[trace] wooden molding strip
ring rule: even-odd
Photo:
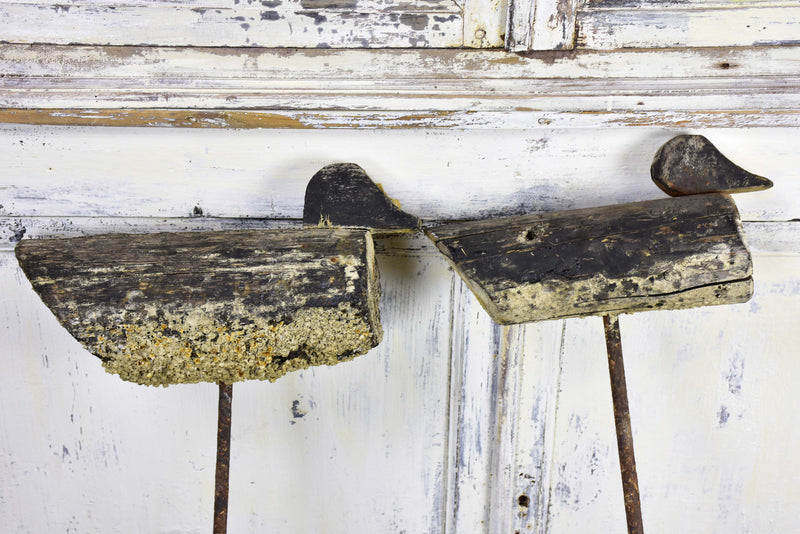
[[[496,50],[457,50],[447,49],[425,50],[362,50],[162,47],[122,46],[68,46],[0,44],[0,88],[11,86],[21,77],[40,77],[75,80],[79,85],[91,80],[106,79],[119,81],[136,80],[143,86],[142,80],[170,82],[178,79],[189,85],[210,80],[231,84],[282,83],[281,87],[302,86],[302,81],[327,82],[337,81],[348,82],[354,87],[370,88],[374,81],[403,81],[411,85],[417,79],[425,82],[455,80],[529,79],[690,78],[800,75],[797,59],[800,46],[699,48],[656,50],[631,49],[610,51],[546,51],[517,54]]]
[[[160,109],[0,109],[0,124],[72,126],[256,129],[488,129],[651,127],[682,128],[800,127],[800,109],[688,111],[634,111],[624,110],[567,112],[539,111],[524,108],[502,112],[479,111],[373,112],[323,111],[308,112],[288,111]]]

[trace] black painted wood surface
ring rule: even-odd
[[[754,174],[736,165],[725,156],[706,138],[700,135],[679,135],[666,142],[656,153],[651,166],[651,177],[658,187],[671,196],[678,196],[716,192],[731,193],[739,193],[763,190],[771,188],[773,184],[769,179]]]
[[[312,177],[307,186],[304,201],[303,223],[307,226],[329,227],[333,226],[358,227],[367,227],[378,233],[397,231],[415,231],[420,229],[421,221],[416,217],[402,211],[397,203],[385,194],[382,188],[371,179],[361,167],[353,163],[339,163],[325,166]]]
[[[751,258],[742,238],[738,212],[731,198],[722,194],[708,194],[560,212],[447,224],[430,228],[426,231],[466,282],[495,321],[504,324],[656,309],[672,309],[747,301],[752,293]]]
[[[364,229],[284,229],[135,235],[114,234],[66,239],[24,240],[16,246],[17,259],[36,291],[66,329],[88,349],[102,359],[107,371],[118,373],[125,380],[154,385],[203,381],[228,383],[246,379],[275,379],[290,371],[314,365],[338,363],[364,353],[379,343],[382,334],[379,319],[379,287],[370,232]]]

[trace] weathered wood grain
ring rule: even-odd
[[[237,84],[291,91],[304,86],[300,82],[313,80],[319,83],[313,89],[327,89],[337,80],[350,82],[351,86],[379,88],[378,81],[403,80],[410,84],[419,81],[420,89],[430,81],[459,79],[496,80],[534,79],[539,78],[598,79],[613,83],[615,78],[646,79],[680,79],[686,83],[694,83],[690,78],[713,78],[761,76],[784,77],[798,74],[797,56],[800,46],[666,49],[582,50],[571,52],[540,52],[523,55],[483,50],[416,49],[412,50],[297,49],[145,47],[25,45],[0,43],[0,66],[6,75],[0,81],[6,89],[21,81],[50,83],[53,89],[69,80],[102,89],[104,80],[135,89],[145,89],[134,84],[135,77],[148,79],[148,85],[159,81],[189,88],[204,80],[214,80],[221,89]]]
[[[289,129],[295,130],[328,129],[410,130],[415,129],[462,129],[475,130],[528,129],[533,130],[636,127],[707,128],[733,128],[800,127],[800,111],[795,109],[707,111],[703,110],[659,111],[627,110],[628,105],[636,105],[627,97],[594,96],[575,103],[588,109],[581,111],[555,111],[557,107],[569,105],[564,98],[531,98],[519,103],[538,105],[554,109],[550,111],[535,111],[527,107],[511,108],[514,100],[495,102],[503,111],[482,110],[468,111],[453,110],[409,112],[405,111],[277,111],[273,112],[257,111],[174,109],[30,109],[12,108],[0,109],[0,124],[13,124],[69,126],[143,127],[214,129]],[[652,108],[678,106],[678,95],[656,95],[648,99]],[[699,107],[706,107],[719,96],[694,94],[692,98]],[[446,103],[445,107],[456,107],[460,101],[472,106],[476,101],[457,98]],[[800,97],[787,93],[780,98],[782,105],[789,105]],[[610,102],[618,103],[620,108],[607,111],[600,110]],[[422,107],[422,101],[406,102],[402,105]],[[388,102],[373,102],[369,105],[388,107]],[[749,95],[750,100],[760,100],[757,95]],[[741,105],[749,98],[741,95]],[[764,102],[772,101],[773,97],[764,97]],[[489,107],[485,101],[480,107]]]
[[[800,124],[800,71],[796,60],[798,47],[778,47],[652,51],[546,53],[523,57],[501,52],[438,50],[323,50],[184,49],[143,47],[59,47],[0,45],[0,102],[3,122],[36,124],[132,126],[172,126],[214,128],[375,128],[432,128],[507,129],[651,126],[690,127],[793,127]]]
[[[582,48],[597,49],[695,47],[758,46],[779,46],[797,44],[800,33],[800,7],[793,3],[785,6],[739,7],[734,5],[724,8],[697,9],[690,6],[676,9],[674,5],[664,9],[585,9],[579,11],[577,19],[577,45]]]
[[[428,233],[451,262],[495,321],[506,324],[570,317],[659,309],[676,309],[747,301],[752,293],[752,268],[750,255],[742,239],[739,217],[734,202],[726,195],[710,194],[563,212],[443,225],[429,229]]]
[[[769,7],[777,8],[791,6],[800,6],[800,1],[796,0],[585,0],[581,6],[586,9],[599,9],[612,10],[616,9],[673,10],[685,10],[690,9],[699,11],[716,8]]]
[[[657,151],[651,166],[651,178],[661,189],[671,196],[678,196],[713,192],[738,193],[770,189],[773,185],[769,179],[755,175],[736,165],[726,157],[706,138],[700,135],[679,135],[667,142]]]
[[[454,47],[477,48],[498,48],[504,45],[506,2],[498,0],[414,0],[264,0],[260,2],[227,0],[174,2],[167,0],[134,0],[123,4],[90,0],[74,0],[66,4],[45,0],[13,0],[0,7],[0,18],[24,20],[30,24],[5,27],[5,42],[67,44],[81,44],[177,46],[352,48],[441,48]]]
[[[151,385],[204,381],[229,383],[247,379],[276,379],[288,372],[314,365],[338,363],[364,353],[379,343],[382,335],[378,309],[379,289],[371,237],[366,230],[304,229],[132,235],[116,234],[57,240],[25,240],[16,247],[17,259],[39,295],[72,335],[102,360],[106,369],[130,381]]]
[[[575,48],[576,18],[581,2],[577,0],[509,0],[509,9],[508,32],[506,36],[506,50],[520,52],[543,50],[566,50]]]
[[[418,7],[404,2],[394,2],[380,7],[379,2],[319,1],[285,2],[281,0],[271,0],[258,3],[231,3],[226,7],[181,5],[167,2],[153,2],[143,5],[116,4],[103,2],[37,3],[3,3],[0,7],[0,30],[5,42],[26,43],[168,46],[333,47],[383,48],[388,47],[457,47],[463,44],[461,13],[458,7],[448,2],[439,2],[432,6],[427,2]],[[9,21],[26,21],[24,25]]]
[[[366,227],[379,232],[404,231],[415,231],[421,228],[421,221],[416,217],[402,211],[398,203],[387,196],[380,186],[374,183],[362,168],[352,163],[327,165],[313,176],[307,186],[304,200],[303,219],[304,225],[311,227],[352,226]]]

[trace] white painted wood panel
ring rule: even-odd
[[[775,46],[797,44],[800,34],[800,7],[793,3],[787,6],[775,7],[770,6],[742,7],[734,5],[704,9],[683,8],[651,9],[633,9],[625,8],[612,10],[587,8],[579,11],[577,19],[577,46],[590,49],[700,47],[753,46]]]
[[[31,216],[188,217],[198,206],[205,215],[217,217],[300,218],[306,182],[320,167],[333,162],[357,162],[409,211],[428,220],[459,219],[496,214],[553,211],[664,197],[650,179],[649,168],[656,149],[681,130],[642,128],[612,128],[599,137],[594,129],[473,131],[414,130],[198,130],[147,128],[44,127],[12,125],[0,127],[0,156],[6,167],[0,178],[0,215],[9,219]],[[796,198],[800,193],[795,164],[799,129],[719,129],[702,131],[739,165],[775,180],[775,189],[739,197],[737,202],[744,221],[785,221],[800,218]]]
[[[494,130],[326,130],[123,128],[6,125],[0,128],[0,156],[7,166],[0,183],[3,272],[0,393],[4,409],[1,439],[10,496],[0,506],[0,521],[34,531],[62,529],[113,531],[121,516],[140,530],[202,531],[210,521],[215,391],[190,386],[160,390],[126,385],[108,374],[60,328],[34,295],[9,252],[17,238],[119,231],[189,230],[297,224],[305,181],[324,163],[356,160],[410,211],[435,219],[589,206],[662,196],[646,175],[655,148],[680,130],[653,128],[568,129]],[[386,339],[375,351],[348,364],[303,372],[274,384],[243,384],[236,387],[230,524],[238,530],[349,531],[350,527],[385,532],[593,532],[597,524],[611,532],[624,530],[600,319],[548,322],[520,327],[496,327],[425,239],[379,241]],[[773,191],[738,196],[747,238],[756,254],[756,301],[742,307],[625,316],[622,321],[646,520],[659,533],[689,527],[671,513],[687,494],[699,500],[686,517],[712,532],[791,524],[796,503],[791,477],[778,478],[779,496],[768,476],[753,476],[753,466],[779,477],[779,452],[800,445],[792,433],[769,437],[795,414],[786,396],[797,376],[791,364],[797,341],[790,336],[794,289],[800,274],[795,154],[797,128],[701,130],[739,164],[776,180]],[[730,354],[745,354],[744,370],[757,382],[737,396],[729,392],[728,373],[739,368]],[[119,511],[120,483],[150,497]],[[706,397],[682,396],[689,379]],[[730,415],[727,426],[719,427],[723,404]],[[726,443],[742,444],[719,457]],[[121,460],[106,465],[115,447]]]
[[[39,299],[31,295],[32,288],[9,251],[0,252],[0,412],[0,521],[7,532],[80,532],[151,531],[192,532],[212,523],[217,389],[212,385],[163,389],[136,387],[105,373],[98,360],[90,356],[60,325]]]
[[[509,10],[508,31],[506,37],[506,49],[510,51],[521,52],[544,50],[562,50],[573,49],[575,45],[577,12],[581,6],[581,2],[577,0],[509,0]]]
[[[425,240],[408,243],[382,243],[399,254],[381,256],[378,262],[384,289],[381,307],[386,333],[381,347],[350,363],[298,372],[276,383],[255,382],[236,385],[234,390],[229,531],[339,532],[377,530],[383,532],[441,532],[444,521],[448,440],[449,323],[451,316],[452,273]],[[34,294],[11,253],[0,252],[2,284],[0,346],[2,431],[0,438],[2,469],[0,523],[21,532],[67,531],[72,532],[194,532],[211,529],[216,426],[216,387],[212,385],[171,386],[165,389],[135,386],[103,372],[98,360],[86,352],[62,328]]]
[[[0,35],[4,42],[23,43],[173,46],[343,48],[404,48],[491,47],[502,46],[506,5],[500,0],[466,0],[459,2],[444,0],[416,0],[412,2],[368,0],[290,0],[179,2],[158,0],[118,3],[102,1],[73,1],[68,2],[24,1],[4,2],[0,7]]]
[[[795,351],[800,254],[787,255],[756,255],[754,268],[756,284],[754,300],[747,304],[668,313],[652,312],[622,317],[622,332],[644,520],[648,533],[680,532],[791,532],[797,524],[797,482],[794,450],[800,439],[790,414],[782,411],[794,389],[790,383],[800,375]],[[624,532],[624,521],[602,330],[600,319],[567,320],[562,372],[560,377],[554,446],[548,458],[553,474],[548,484],[539,490],[549,495],[549,508],[537,517],[539,524],[526,517],[516,527],[523,531],[547,524],[547,532]],[[532,473],[540,467],[534,461],[530,467]]]

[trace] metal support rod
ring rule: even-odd
[[[628,534],[643,534],[643,526],[640,499],[628,402],[620,332],[618,319],[618,315],[605,315],[603,319],[607,349],[613,407],[616,431],[618,451],[625,505]]]
[[[217,455],[216,459],[214,515],[213,534],[226,534],[227,530],[228,497],[229,481],[231,421],[233,388],[232,384],[219,383],[218,425],[217,432]]]

